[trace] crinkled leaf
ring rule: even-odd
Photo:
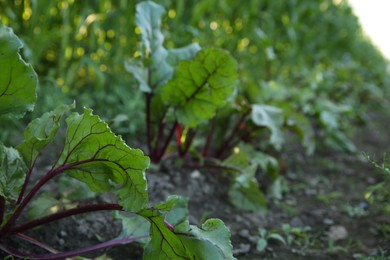
[[[271,131],[270,143],[273,144],[276,149],[280,149],[282,144],[283,144],[284,140],[283,134],[281,129],[284,123],[284,115],[282,110],[278,108],[271,106],[263,105],[259,105],[255,104],[257,105],[252,105],[252,110],[251,117],[252,115],[252,120],[257,126],[261,126],[266,127]]]
[[[225,104],[228,97],[233,94],[235,82],[237,77],[237,65],[235,60],[225,51],[218,49],[205,49],[198,52],[193,61],[184,61],[180,62],[178,67],[174,74],[173,78],[165,85],[161,87],[161,95],[164,102],[168,105],[175,107],[176,111],[176,116],[179,122],[184,125],[190,127],[194,127],[202,121],[213,117],[217,109]]]
[[[46,216],[52,214],[57,212],[54,208],[53,212],[51,209],[59,205],[59,201],[50,193],[49,192],[45,192],[45,193],[40,194],[36,199],[32,201],[27,212],[27,217],[31,220]]]
[[[18,197],[26,175],[26,173],[28,170],[20,154],[16,149],[7,147],[0,143],[0,196],[4,197],[7,201],[11,202],[15,202]]]
[[[20,153],[23,157],[25,161],[29,168],[31,168],[40,152],[45,146],[51,142],[56,134],[58,129],[60,125],[60,120],[64,114],[75,107],[73,103],[72,105],[63,105],[58,107],[54,110],[50,112],[45,113],[39,118],[35,119],[29,123],[27,127],[24,132],[24,136],[25,140],[17,148]]]
[[[145,249],[144,255],[144,259],[234,259],[232,255],[232,246],[230,240],[230,232],[221,220],[213,219],[206,221],[201,228],[188,225],[187,200],[177,196],[170,196],[167,201],[152,208],[143,210],[139,214],[149,220],[151,224],[151,228],[150,232],[151,240]],[[164,222],[164,218],[171,224],[176,224],[173,232]]]
[[[56,166],[58,171],[65,171],[75,178],[86,183],[91,190],[95,192],[101,192],[114,190],[121,200],[119,203],[125,210],[135,212],[140,210],[146,206],[148,202],[147,186],[145,176],[145,171],[149,164],[149,158],[143,155],[142,151],[128,147],[120,137],[113,134],[107,124],[97,116],[92,114],[92,110],[85,109],[84,114],[72,113],[66,120],[68,126],[65,146],[60,158]]]
[[[201,229],[195,226],[191,226],[190,230],[187,235],[179,235],[182,242],[183,242],[189,253],[190,259],[235,259],[233,256],[233,248],[230,239],[231,234],[228,228],[224,224],[222,220],[218,219],[209,219],[203,223]]]
[[[26,111],[32,111],[36,100],[36,94],[37,76],[31,65],[25,63],[19,54],[19,49],[23,47],[23,44],[13,32],[12,29],[5,26],[0,23],[0,67],[1,71],[0,76],[0,116],[4,114],[11,114],[16,117],[22,117]]]
[[[241,174],[237,175],[234,181],[229,190],[229,197],[231,202],[237,207],[242,209],[249,210],[255,212],[259,212],[263,213],[266,209],[266,200],[264,194],[260,190],[256,181],[255,176],[257,165],[253,165],[243,170]]]

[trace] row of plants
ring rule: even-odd
[[[201,258],[215,253],[215,259],[233,257],[228,230],[220,220],[209,220],[200,229],[188,224],[186,198],[171,197],[164,203],[151,207],[148,203],[145,172],[150,160],[139,150],[131,149],[109,129],[108,125],[125,137],[131,145],[141,147],[155,164],[173,157],[192,167],[217,168],[226,173],[231,182],[226,189],[232,204],[241,209],[262,213],[266,211],[266,196],[263,192],[264,183],[279,184],[278,173],[283,166],[278,156],[290,131],[295,133],[308,154],[314,153],[318,139],[334,148],[352,151],[354,147],[347,137],[351,124],[362,119],[365,105],[374,100],[380,100],[386,92],[385,61],[359,30],[357,21],[346,4],[329,1],[308,1],[298,5],[293,0],[283,4],[272,1],[248,1],[239,4],[232,1],[189,1],[184,5],[183,1],[141,2],[135,6],[124,1],[77,2],[65,1],[16,1],[10,5],[0,0],[4,11],[3,22],[15,25],[27,47],[23,53],[37,70],[41,80],[41,93],[55,86],[79,103],[90,106],[110,120],[108,124],[92,114],[92,110],[86,109],[66,117],[67,129],[64,148],[50,170],[35,184],[28,185],[36,169],[35,164],[39,154],[55,137],[61,121],[75,105],[62,106],[33,120],[25,129],[23,143],[12,148],[14,131],[4,131],[1,159],[2,175],[3,220],[0,233],[3,240],[13,235],[42,247],[55,254],[55,250],[22,234],[26,230],[70,215],[99,210],[128,211],[136,214],[131,216],[117,215],[122,220],[124,229],[120,238],[94,247],[70,252],[59,256],[71,256],[119,244],[137,241],[145,245],[145,259],[175,255],[182,258]],[[29,70],[30,81],[20,93],[12,78],[21,78],[4,58],[4,66],[9,66],[9,73],[2,75],[5,88],[2,95],[3,113],[14,115],[1,117],[2,127],[8,121],[23,129],[22,113],[32,110],[35,74]],[[53,194],[39,193],[44,184],[61,175],[60,183],[70,182],[77,187],[90,190],[90,197],[112,190],[118,197],[118,203],[81,206],[77,204],[85,195],[76,197],[76,208],[66,209]],[[4,53],[17,51],[22,43],[3,25]],[[49,103],[53,95],[44,95],[31,117],[35,117],[58,102]],[[64,210],[46,217],[39,205],[60,207]],[[20,225],[16,222],[26,209],[34,220]],[[1,250],[20,257],[26,256],[4,243]],[[321,31],[320,35],[310,30],[311,26]],[[57,255],[36,256],[48,259]],[[135,26],[129,28],[129,19]]]
[[[149,205],[147,184],[145,172],[149,166],[150,160],[141,150],[128,147],[120,136],[116,136],[105,122],[86,108],[81,114],[74,112],[66,116],[75,106],[74,104],[61,106],[31,121],[23,132],[24,140],[14,148],[0,143],[0,250],[18,258],[39,259],[62,259],[88,253],[117,245],[138,241],[144,244],[144,259],[205,259],[209,257],[216,259],[233,259],[229,230],[220,219],[208,219],[200,228],[190,225],[188,220],[187,199],[177,196],[169,196],[165,202],[154,206]],[[118,238],[96,245],[65,252],[60,252],[44,243],[24,234],[24,232],[60,219],[80,214],[103,210],[129,213],[128,215],[118,213],[117,217],[123,220],[123,232]],[[37,76],[31,65],[25,62],[19,54],[19,50],[23,45],[10,28],[0,24],[0,64],[2,71],[0,78],[0,116],[5,117],[12,117],[20,119],[26,112],[33,109],[36,99]],[[42,208],[51,208],[44,193],[40,193],[42,187],[60,178],[76,180],[83,185],[82,190],[88,189],[95,194],[110,192],[116,195],[118,201],[110,203],[93,203],[85,205],[78,200],[71,206],[63,207],[58,211],[42,210]],[[62,152],[47,172],[40,176],[35,165],[43,150],[57,137],[59,128],[65,117],[67,127]],[[47,251],[43,254],[36,254],[16,248],[8,242],[11,237],[18,238]],[[22,216],[26,211],[35,218],[26,221]]]

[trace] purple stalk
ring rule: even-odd
[[[4,245],[0,245],[0,249],[1,249],[7,253],[20,258],[37,259],[43,260],[58,259],[65,259],[71,257],[77,256],[93,252],[118,245],[128,244],[141,239],[149,237],[149,235],[143,235],[137,237],[129,238],[117,239],[101,243],[97,245],[87,247],[66,252],[54,254],[38,255],[30,255],[20,252],[14,248],[8,247]]]
[[[216,116],[212,119],[211,126],[209,132],[207,136],[206,142],[202,153],[204,157],[208,156],[208,154],[211,142],[215,129],[216,122],[217,117]]]
[[[31,243],[37,246],[46,250],[51,253],[60,253],[57,250],[33,238],[20,233],[16,234],[15,235],[15,236],[21,239]]]
[[[28,204],[35,195],[41,188],[42,186],[55,176],[66,170],[78,165],[94,161],[96,161],[96,159],[90,159],[88,160],[82,161],[69,164],[61,166],[48,172],[31,190],[27,195],[21,202],[6,224],[4,225],[0,231],[0,237],[2,237],[6,234],[7,234],[10,229],[14,224],[20,215],[23,210]]]
[[[155,162],[159,162],[164,154],[168,146],[168,145],[173,137],[173,136],[175,132],[176,127],[178,123],[176,122],[175,122],[170,130],[169,134],[161,150],[160,151],[156,151],[156,157],[154,161]]]
[[[19,233],[36,227],[41,225],[67,217],[74,215],[90,212],[105,210],[123,210],[122,206],[112,203],[108,203],[106,204],[101,204],[82,206],[75,208],[67,210],[66,210],[37,219],[16,227],[10,229],[8,233],[11,234]]]
[[[237,122],[232,130],[228,136],[223,142],[221,146],[216,155],[217,158],[221,158],[228,149],[230,148],[232,140],[237,134],[239,131],[241,125],[249,114],[249,112],[245,112],[240,118],[238,122]]]
[[[23,198],[24,195],[28,184],[32,173],[32,170],[35,164],[35,161],[30,167],[30,168],[27,174],[25,179],[20,193],[19,194],[18,201],[17,199],[17,204],[19,204]]]
[[[146,102],[146,127],[147,143],[149,154],[152,160],[153,160],[154,156],[154,154],[152,150],[152,141],[151,122],[151,97],[152,97],[151,93],[147,93],[145,94]]]
[[[2,223],[4,218],[5,206],[5,198],[1,196],[0,197],[0,226]]]

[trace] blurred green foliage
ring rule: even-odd
[[[191,42],[198,42],[203,47],[220,47],[229,51],[239,62],[240,93],[251,103],[266,104],[279,107],[285,111],[299,113],[309,118],[315,127],[317,138],[336,148],[351,150],[353,146],[346,137],[346,130],[351,129],[351,123],[361,119],[366,105],[373,102],[379,103],[387,91],[389,80],[386,71],[386,62],[379,52],[363,34],[358,22],[347,2],[342,0],[292,0],[284,1],[262,0],[235,1],[231,0],[164,0],[159,2],[167,11],[162,24],[165,35],[165,44],[168,48],[181,47]],[[0,14],[2,23],[10,25],[25,43],[24,56],[35,68],[41,79],[36,114],[52,109],[55,105],[75,99],[83,106],[91,107],[105,119],[112,119],[113,127],[121,134],[142,132],[143,104],[134,79],[124,68],[124,61],[140,55],[139,49],[140,29],[135,26],[135,4],[142,1],[110,0],[103,1],[47,0],[0,0]]]

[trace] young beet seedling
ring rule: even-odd
[[[66,118],[67,129],[64,147],[56,163],[34,184],[30,182],[36,171],[35,164],[42,150],[53,141],[60,126],[61,120],[75,105],[65,105],[45,114],[31,122],[24,131],[24,141],[15,148],[0,143],[0,250],[15,257],[33,259],[63,259],[92,252],[116,245],[138,241],[144,243],[144,259],[203,259],[207,256],[211,256],[215,259],[233,259],[230,232],[219,219],[210,219],[203,224],[201,229],[188,224],[188,212],[186,199],[175,196],[168,197],[167,201],[153,207],[148,207],[148,193],[145,171],[149,165],[149,158],[143,155],[142,150],[129,148],[120,137],[113,134],[107,124],[97,116],[92,114],[92,110],[85,108],[83,114],[73,113]],[[123,234],[116,239],[88,247],[65,252],[61,252],[44,243],[24,234],[28,230],[67,217],[101,210],[133,213],[135,217],[119,215],[125,225]],[[25,112],[33,109],[36,97],[37,76],[31,66],[23,61],[18,52],[22,45],[11,29],[0,24],[0,65],[1,69],[0,80],[0,116],[22,117]],[[85,184],[87,188],[96,193],[111,192],[117,196],[118,203],[108,203],[84,205],[76,204],[73,208],[65,209],[53,214],[44,215],[23,223],[21,218],[27,208],[33,208],[37,206],[34,202],[38,199],[43,186],[63,174]],[[7,241],[12,237],[20,238],[49,252],[45,254],[37,255],[12,247]]]

